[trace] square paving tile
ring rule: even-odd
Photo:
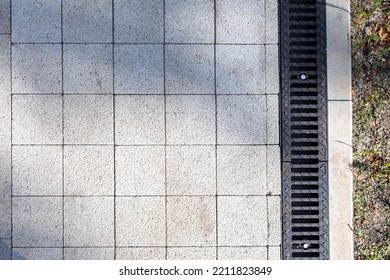
[[[65,197],[64,204],[64,242],[65,246],[72,247],[103,246],[114,246],[114,197]]]
[[[111,45],[93,44],[68,44],[64,46],[64,52],[63,56],[64,62],[64,93],[92,93],[96,94],[103,93],[113,93],[113,67],[112,54],[113,50]]]
[[[13,248],[12,250],[13,260],[62,260],[63,252],[62,254],[63,250],[62,248]]]
[[[166,108],[167,114],[166,118],[167,130],[167,144],[215,144],[216,140],[215,131],[215,96],[202,96],[198,95],[192,96],[182,96],[167,96],[166,101]]]
[[[61,43],[61,0],[44,1],[34,0],[12,0],[12,38],[14,43]]]
[[[116,259],[119,260],[164,260],[165,258],[165,248],[157,247],[141,247],[121,248],[120,247],[116,249]]]
[[[13,195],[62,195],[62,146],[14,146],[12,150],[12,191]]]
[[[10,260],[11,258],[11,239],[0,239],[0,260]]]
[[[263,44],[265,41],[265,13],[264,0],[216,0],[216,17],[217,43],[237,44]]]
[[[279,80],[280,82],[279,75],[279,45],[275,44],[271,45],[266,45],[266,93],[269,94],[278,94],[279,92]]]
[[[145,144],[165,144],[164,96],[148,96],[144,95],[142,96],[115,96],[115,140],[117,145]]]
[[[214,43],[214,5],[213,1],[207,0],[165,0],[166,40],[167,43]]]
[[[10,0],[1,0],[0,3],[0,33],[5,33],[3,34],[10,33]]]
[[[114,258],[114,248],[64,248],[64,259],[67,260],[113,260]]]
[[[218,183],[218,195],[265,195],[267,191],[266,168],[266,146],[219,146],[217,151],[218,155],[217,165]]]
[[[166,45],[166,88],[167,94],[214,94],[214,47],[211,45]]]
[[[266,96],[252,95],[228,96],[217,96],[217,118],[218,124],[217,128],[218,144],[266,144]]]
[[[114,148],[109,146],[64,146],[64,189],[65,195],[114,195]]]
[[[280,155],[280,146],[278,145],[268,145],[267,148],[267,193],[271,194],[272,195],[277,195],[281,193],[281,183],[280,160],[281,162]]]
[[[164,29],[163,0],[151,0],[147,1],[143,0],[114,0],[115,10],[114,9],[115,30],[115,43],[164,43]]]
[[[165,195],[165,147],[141,146],[127,146],[125,147],[116,147],[115,163],[116,185],[116,195]]]
[[[282,231],[281,226],[281,210],[280,212],[281,204],[281,198],[278,196],[268,196],[267,198],[267,202],[268,222],[269,230],[268,241],[268,245],[280,245],[281,242],[280,233]]]
[[[33,93],[45,94],[62,93],[62,75],[61,46],[60,44],[14,44],[12,47],[12,87],[13,93]]]
[[[135,44],[131,45],[115,45],[115,94],[164,94],[164,79],[163,75],[164,71],[163,60],[163,45],[156,45]]]
[[[117,246],[165,246],[166,239],[165,220],[165,197],[118,197],[116,200],[116,238]]]
[[[215,260],[216,258],[216,248],[214,247],[169,247],[167,253],[167,259],[170,260]]]
[[[273,247],[273,246],[268,248],[269,252],[268,253],[268,259],[271,260],[280,260],[281,258],[281,250],[280,246]]]
[[[63,35],[65,43],[112,43],[112,0],[86,0],[82,1],[76,0],[63,0]]]
[[[167,202],[167,234],[168,246],[216,246],[216,204],[215,197],[196,197],[186,196],[184,197],[168,197]]]
[[[215,148],[210,146],[174,146],[170,147],[167,147],[167,189],[168,195],[216,195],[216,181],[215,158]]]
[[[265,74],[266,70],[265,55],[265,47],[260,45],[216,45],[216,78],[217,94],[265,94]]]
[[[267,258],[267,247],[221,247],[219,248],[218,249],[218,258],[221,260],[266,260]]]
[[[64,97],[64,142],[67,144],[113,144],[113,137],[113,96],[107,96],[91,95],[73,96],[68,95]]]
[[[62,237],[62,219],[63,215],[62,208],[62,198],[58,197],[12,197],[12,212],[13,232],[12,234],[14,247],[49,247],[62,246],[63,242]]]
[[[267,246],[267,208],[266,197],[262,196],[257,197],[227,196],[220,196],[218,199],[218,244],[221,246]]]
[[[267,122],[266,126],[267,134],[267,144],[278,144],[280,143],[279,134],[280,134],[279,130],[280,126],[279,115],[279,96],[277,95],[267,95]]]
[[[56,96],[30,95],[28,96],[13,96],[12,107],[13,112],[12,127],[12,134],[13,144],[62,144],[62,101],[61,96]]]

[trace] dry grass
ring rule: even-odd
[[[390,0],[352,0],[352,56],[353,78],[353,137],[354,159],[354,203],[355,259],[390,259],[390,100]]]

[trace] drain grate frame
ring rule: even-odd
[[[329,259],[329,218],[328,195],[328,158],[327,135],[327,100],[326,77],[326,0],[280,0],[279,5],[281,92],[281,145],[282,167],[282,259]]]

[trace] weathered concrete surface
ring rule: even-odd
[[[328,82],[328,92],[329,154],[329,177],[330,211],[330,259],[353,259],[353,203],[352,150],[352,107],[351,76],[350,16],[350,1],[334,0],[329,0],[327,3],[327,14]]]

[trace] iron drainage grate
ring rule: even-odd
[[[282,259],[329,259],[328,198],[327,141],[327,112],[326,73],[326,11],[325,0],[280,0],[280,43],[281,77],[281,134],[282,164],[282,226],[283,230],[282,245]]]

